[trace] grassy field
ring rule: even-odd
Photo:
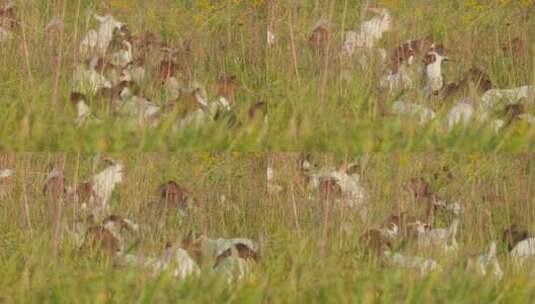
[[[249,237],[258,243],[261,260],[253,269],[249,278],[231,285],[205,268],[201,277],[180,281],[166,274],[157,277],[136,268],[114,267],[107,263],[79,255],[72,243],[65,236],[58,257],[52,254],[53,205],[42,196],[41,191],[47,166],[53,159],[63,161],[70,184],[86,179],[94,169],[94,157],[87,155],[65,154],[57,155],[42,153],[3,155],[0,164],[15,170],[14,178],[8,185],[8,196],[0,206],[0,296],[4,302],[74,302],[81,303],[122,302],[185,302],[294,303],[298,302],[395,303],[445,302],[450,303],[528,303],[535,298],[533,281],[524,274],[514,273],[510,268],[503,242],[499,242],[498,256],[506,275],[499,282],[491,276],[485,278],[464,270],[466,256],[483,252],[491,240],[500,238],[501,232],[512,221],[534,230],[535,202],[533,198],[533,155],[508,156],[481,154],[460,155],[456,154],[379,154],[356,157],[332,154],[312,154],[312,161],[319,168],[356,160],[361,166],[362,182],[370,197],[371,218],[368,224],[361,222],[353,211],[338,207],[332,207],[329,222],[325,224],[320,202],[314,191],[304,194],[294,188],[297,154],[215,154],[203,153],[124,155],[113,155],[124,162],[125,180],[114,192],[111,205],[114,212],[140,223],[140,232],[132,252],[153,256],[161,251],[165,240],[180,239],[188,231],[204,232],[211,237]],[[409,194],[403,190],[403,183],[416,176],[426,177],[434,191],[447,200],[461,200],[466,206],[458,239],[461,247],[456,259],[438,259],[443,270],[424,277],[413,271],[381,266],[368,257],[358,240],[366,227],[376,227],[389,215],[402,210],[414,210]],[[182,219],[172,213],[167,216],[154,216],[158,209],[155,187],[167,179],[174,179],[191,190],[206,203],[205,208]],[[265,196],[265,170],[268,156],[274,170],[276,183],[285,189],[276,196]],[[67,201],[63,215],[65,226],[72,223],[74,206]],[[435,177],[436,169],[448,165],[454,178],[449,183],[442,174]],[[323,256],[319,252],[322,227],[327,227],[327,245]],[[437,226],[447,225],[448,217],[442,214],[438,219]]]
[[[533,84],[533,50],[528,30],[533,26],[533,6],[523,1],[470,1],[430,3],[426,1],[305,1],[297,3],[268,1],[159,1],[151,3],[114,0],[105,4],[81,0],[16,4],[17,25],[10,42],[1,44],[0,85],[2,106],[0,110],[0,146],[6,150],[39,151],[167,151],[224,150],[257,151],[266,149],[290,151],[308,150],[349,152],[405,150],[466,151],[528,151],[533,149],[535,132],[533,126],[519,121],[496,134],[488,125],[473,124],[446,131],[442,120],[453,102],[429,102],[418,89],[398,94],[385,95],[376,83],[385,73],[385,66],[375,63],[365,69],[359,68],[357,56],[349,61],[341,59],[340,52],[345,30],[357,29],[361,22],[370,18],[362,13],[366,5],[378,5],[388,8],[393,19],[393,29],[386,33],[378,46],[386,49],[388,56],[404,41],[428,36],[442,43],[449,50],[452,61],[444,65],[446,83],[457,81],[469,67],[477,67],[485,71],[498,89]],[[179,60],[207,90],[209,98],[216,98],[215,82],[223,73],[236,76],[239,87],[234,111],[242,127],[230,127],[227,119],[206,122],[201,128],[190,127],[178,132],[171,131],[177,116],[168,114],[157,127],[139,126],[131,121],[108,115],[104,109],[92,111],[100,123],[75,126],[75,111],[69,102],[74,68],[81,62],[78,47],[87,30],[96,27],[96,22],[88,17],[90,12],[112,14],[135,34],[151,31],[163,42],[176,47],[188,45],[190,52]],[[439,117],[423,127],[410,118],[391,115],[391,104],[398,99],[430,106]],[[314,25],[320,19],[328,21],[332,36],[326,54],[318,54],[307,46]],[[502,51],[503,44],[515,37],[525,38],[524,57],[516,61]],[[248,108],[257,101],[267,101],[269,124],[247,120]],[[166,103],[154,79],[150,77],[142,89],[144,95],[162,106]],[[45,33],[44,28],[54,16],[64,16],[64,32]],[[266,46],[266,28],[269,24],[276,38],[276,45]],[[147,73],[154,76],[154,66],[147,65]],[[531,106],[526,112],[534,114]]]
[[[153,302],[186,300],[210,302],[214,299],[229,300],[238,295],[227,290],[225,281],[213,277],[197,281],[180,282],[169,276],[155,278],[148,272],[129,269],[116,269],[110,264],[79,255],[73,242],[64,234],[59,256],[52,256],[52,230],[54,219],[54,204],[43,196],[42,189],[48,164],[54,160],[62,162],[70,185],[86,180],[93,174],[96,167],[94,157],[88,155],[39,153],[3,155],[0,160],[2,168],[10,167],[15,171],[14,178],[7,184],[8,196],[1,204],[0,261],[1,281],[0,294],[3,302],[76,302],[81,303],[110,302]],[[212,237],[225,237],[240,236],[258,240],[267,239],[259,208],[263,207],[265,180],[265,164],[262,155],[236,153],[232,154],[185,153],[172,155],[159,154],[123,155],[115,157],[124,163],[124,182],[115,190],[111,204],[112,213],[130,218],[140,225],[139,241],[134,251],[138,254],[150,256],[160,255],[167,241],[180,240],[188,231],[203,232]],[[194,193],[198,200],[206,203],[203,211],[184,218],[171,211],[167,217],[161,216],[156,189],[158,185],[168,180],[174,180]],[[81,208],[68,201],[64,205],[62,222],[70,227]],[[221,202],[221,195],[225,195],[225,203]],[[239,296],[246,298],[251,296],[246,293]]]
[[[13,32],[12,41],[0,44],[0,100],[2,104],[0,111],[0,145],[4,150],[39,151],[153,151],[224,150],[257,151],[264,145],[267,131],[261,120],[247,121],[247,109],[257,101],[266,101],[268,93],[266,85],[264,43],[265,21],[266,12],[260,5],[246,1],[228,1],[217,3],[210,1],[111,1],[101,2],[80,0],[76,1],[58,1],[16,2],[15,7],[15,17],[18,23]],[[190,52],[179,58],[177,64],[187,66],[193,78],[205,88],[210,99],[216,99],[215,81],[223,74],[234,75],[239,83],[234,112],[243,125],[231,128],[227,120],[209,121],[199,129],[191,127],[176,133],[172,131],[172,125],[177,119],[176,115],[166,115],[157,127],[139,126],[129,120],[108,115],[105,110],[100,110],[96,101],[90,105],[99,123],[90,123],[77,127],[75,123],[75,111],[68,98],[73,88],[73,76],[76,65],[84,61],[78,52],[80,43],[88,30],[98,28],[98,23],[91,17],[90,12],[101,14],[111,14],[119,21],[125,23],[134,35],[150,32],[156,35],[159,41],[178,48],[187,44]],[[146,63],[148,78],[142,88],[144,96],[163,106],[165,100],[154,76],[157,64]],[[64,20],[63,32],[59,30],[45,33],[44,29],[55,15]]]
[[[279,40],[268,49],[267,71],[271,80],[270,127],[269,145],[275,149],[280,148],[291,151],[390,151],[394,149],[413,151],[431,150],[488,151],[528,151],[533,149],[534,128],[521,123],[509,127],[496,134],[488,127],[474,123],[465,128],[458,127],[448,132],[441,121],[455,100],[445,101],[430,100],[422,94],[422,86],[403,92],[394,92],[388,96],[379,86],[379,79],[387,73],[387,67],[374,61],[364,69],[357,63],[361,55],[358,50],[351,60],[344,59],[340,54],[346,30],[358,30],[361,23],[371,18],[372,14],[364,14],[364,8],[371,5],[388,8],[393,21],[392,31],[386,32],[376,47],[385,48],[389,61],[396,47],[407,41],[427,36],[440,43],[450,52],[451,61],[443,64],[445,83],[456,82],[470,67],[476,67],[486,72],[497,88],[510,88],[533,84],[533,45],[528,33],[533,24],[533,5],[522,1],[376,1],[345,1],[272,2],[268,23]],[[392,103],[399,99],[429,107],[437,113],[437,119],[420,126],[415,118],[392,115]],[[308,41],[318,20],[327,21],[331,39],[320,52],[309,47]],[[522,50],[527,55],[516,62],[502,50],[503,45],[514,37],[526,37],[527,42]],[[417,64],[421,64],[421,59],[415,59]],[[533,106],[528,111],[533,113]]]
[[[0,152],[0,169],[12,168],[13,174],[9,179],[0,178],[0,303],[411,303],[535,303],[535,283],[527,266],[522,273],[513,269],[501,232],[513,222],[535,232],[535,126],[516,119],[496,133],[488,124],[473,123],[448,130],[443,121],[455,101],[425,97],[422,78],[415,89],[386,93],[377,83],[387,70],[375,57],[365,69],[359,65],[359,52],[351,60],[340,55],[346,30],[355,30],[371,16],[364,11],[369,5],[388,8],[394,24],[377,45],[390,55],[402,42],[427,36],[444,45],[451,60],[443,65],[445,84],[457,81],[469,68],[476,67],[488,74],[496,88],[511,88],[535,84],[534,42],[529,32],[535,25],[535,6],[529,0],[447,1],[407,0],[332,0],[318,1],[234,0],[108,0],[58,0],[50,1],[15,1],[15,24],[10,42],[0,42]],[[98,156],[110,156],[124,163],[124,180],[113,192],[110,211],[139,223],[140,233],[129,237],[129,252],[142,256],[160,256],[168,241],[179,243],[190,231],[212,238],[245,237],[257,242],[260,258],[246,279],[228,284],[226,278],[211,271],[211,265],[201,265],[201,276],[180,280],[167,273],[156,276],[148,270],[129,267],[83,255],[63,229],[58,242],[57,227],[73,227],[81,206],[67,198],[60,207],[43,194],[44,183],[52,162],[64,169],[69,186],[78,185],[103,168]],[[238,85],[231,113],[177,130],[176,125],[193,94],[175,109],[165,113],[154,126],[133,115],[115,114],[98,94],[86,97],[92,115],[80,124],[71,101],[76,67],[87,64],[78,48],[87,31],[99,27],[91,14],[112,15],[136,35],[152,32],[163,47],[142,62],[147,76],[137,93],[165,109],[171,103],[162,85],[159,64],[165,49],[175,48],[177,77],[185,88],[195,83],[205,88],[209,102],[219,100],[221,76],[234,76]],[[441,269],[424,277],[415,271],[384,265],[369,255],[359,239],[367,229],[379,227],[388,216],[404,211],[410,214],[422,212],[404,186],[409,180],[421,177],[428,181],[433,192],[449,202],[458,201],[464,205],[458,239],[460,246],[457,256],[441,256],[401,243],[396,249],[407,255],[418,255],[436,259]],[[298,159],[305,153],[311,157],[312,172],[356,161],[370,214],[367,222],[362,221],[356,211],[337,204],[326,205],[317,189],[304,191],[299,186]],[[185,213],[164,210],[156,190],[159,184],[172,179],[192,192],[201,206]],[[498,245],[498,258],[504,271],[504,278],[482,277],[464,267],[468,257],[483,253],[494,239]],[[436,118],[423,126],[413,117],[393,115],[392,104],[397,100],[416,103],[436,111]],[[331,37],[322,51],[309,47],[313,27],[320,19],[328,22]],[[516,36],[524,40],[520,58],[512,58],[502,46]],[[268,165],[272,167],[279,194],[269,193],[266,175]],[[448,214],[437,214],[436,227],[447,227],[452,219]],[[250,115],[251,106],[265,102],[265,116]],[[534,96],[527,96],[525,112],[535,116]],[[45,28],[55,16],[64,22],[62,27]],[[267,44],[266,29],[274,34],[274,44]],[[499,108],[490,117],[507,119]]]

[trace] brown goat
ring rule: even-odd
[[[93,226],[88,229],[85,236],[84,242],[81,248],[82,253],[93,252],[107,256],[112,256],[119,252],[121,248],[120,241],[107,229],[101,226]]]
[[[502,48],[503,53],[512,56],[513,60],[517,60],[521,59],[524,55],[525,53],[526,45],[525,41],[521,38],[519,37],[515,37],[503,45]]]
[[[235,98],[237,91],[239,87],[239,83],[234,75],[224,74],[217,81],[217,94],[220,96],[224,97],[231,103],[235,102]]]
[[[360,245],[364,247],[367,251],[377,257],[379,257],[386,251],[392,249],[392,245],[389,239],[383,235],[381,231],[377,229],[369,229],[364,232],[359,241]]]
[[[157,190],[160,198],[166,205],[171,206],[182,209],[185,209],[189,207],[189,205],[193,199],[192,193],[174,181],[169,181],[160,185]]]
[[[45,182],[44,186],[42,191],[44,196],[50,198],[54,200],[58,200],[64,198],[67,193],[67,178],[61,173],[57,174],[59,175],[53,176],[49,176]]]
[[[448,100],[455,96],[459,94],[466,94],[470,87],[471,84],[478,94],[482,94],[487,91],[493,88],[493,84],[488,75],[478,68],[473,67],[463,74],[463,76],[458,83],[451,83],[445,86],[438,94],[440,94],[444,100]]]
[[[312,34],[309,39],[308,42],[309,47],[317,51],[321,52],[325,52],[330,42],[331,38],[331,31],[326,23],[321,23],[316,26],[313,30]]]
[[[256,118],[257,117],[263,117],[266,115],[267,111],[267,103],[263,102],[264,101],[259,101],[250,106],[248,110],[248,118],[252,120]]]
[[[342,195],[342,190],[340,186],[334,179],[330,178],[326,179],[324,179],[320,181],[319,188],[322,199],[327,200],[332,200],[333,197],[338,197]]]

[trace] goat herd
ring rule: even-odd
[[[198,275],[202,272],[200,266],[205,266],[217,273],[222,273],[230,282],[244,278],[249,272],[250,264],[259,259],[257,246],[253,241],[243,238],[219,239],[211,239],[199,234],[190,233],[179,242],[172,240],[168,241],[162,253],[151,257],[132,254],[127,240],[140,231],[139,225],[127,218],[110,213],[110,201],[114,188],[123,181],[123,164],[115,159],[98,157],[104,168],[89,179],[71,187],[59,164],[52,165],[46,177],[42,191],[46,199],[62,205],[66,202],[72,202],[74,206],[78,206],[76,221],[62,224],[62,238],[67,237],[66,241],[74,244],[80,253],[110,261],[120,267],[137,267],[145,269],[156,275],[167,272],[178,278],[183,279],[191,275]],[[156,188],[161,206],[165,206],[165,211],[174,210],[179,216],[185,216],[197,208],[198,202],[191,192],[174,181],[167,181]],[[8,197],[9,184],[14,175],[14,169],[3,169],[0,175],[0,188],[4,199]]]
[[[91,115],[98,111],[129,118],[142,124],[157,125],[163,115],[174,113],[173,131],[178,131],[187,126],[198,126],[209,120],[226,119],[231,126],[243,124],[234,106],[240,83],[235,75],[221,73],[215,82],[215,99],[210,99],[205,88],[197,78],[191,63],[194,51],[189,40],[175,45],[160,40],[156,34],[147,31],[137,34],[133,33],[127,25],[108,15],[90,14],[98,23],[98,27],[87,32],[78,45],[79,64],[74,69],[70,98],[77,114],[77,124],[100,121]],[[435,120],[436,112],[451,104],[443,123],[447,129],[476,122],[480,125],[489,126],[497,132],[514,122],[523,121],[530,125],[535,124],[535,117],[529,113],[535,87],[530,85],[507,89],[496,88],[488,74],[480,67],[474,66],[466,70],[463,76],[456,82],[445,83],[441,64],[450,60],[449,55],[452,51],[430,37],[425,37],[407,41],[389,52],[378,46],[386,32],[393,31],[394,20],[386,8],[368,7],[365,11],[374,15],[356,29],[347,31],[340,52],[345,78],[350,77],[347,71],[353,69],[355,61],[365,72],[374,61],[379,63],[384,74],[377,82],[381,92],[387,94],[379,98],[407,96],[408,92],[421,92],[427,98],[425,104],[400,100],[393,101],[390,112],[397,115],[415,115],[422,124]],[[309,47],[321,53],[327,52],[333,39],[332,27],[326,20],[320,20],[314,27],[308,41]],[[0,43],[9,43],[18,27],[14,5],[6,4],[0,10]],[[518,61],[527,51],[527,42],[519,36],[503,45],[501,55]],[[260,117],[267,123],[267,103],[259,100],[250,100],[246,115],[248,120]],[[269,22],[267,27],[267,47],[277,47],[277,34],[273,27],[273,22]],[[45,28],[46,33],[64,27],[64,23],[55,17]],[[148,84],[155,84],[153,99],[147,98],[144,93]],[[425,86],[420,87],[422,73]]]
[[[242,125],[235,106],[236,96],[240,87],[239,81],[235,75],[222,74],[217,78],[214,90],[217,96],[214,100],[210,99],[205,88],[196,78],[198,73],[193,69],[192,61],[194,56],[190,43],[186,41],[177,46],[160,40],[157,35],[148,31],[138,34],[132,33],[127,25],[117,20],[111,15],[90,14],[90,18],[98,21],[98,27],[87,32],[80,42],[78,49],[79,64],[73,70],[70,99],[77,116],[77,124],[96,123],[100,121],[94,114],[98,112],[125,118],[133,118],[138,124],[156,126],[165,114],[174,119],[171,130],[176,131],[189,126],[198,127],[207,121],[225,120],[231,128]],[[13,39],[13,33],[17,28],[17,21],[14,4],[10,3],[0,9],[0,45]],[[261,118],[266,122],[266,102],[250,100],[251,104],[247,109],[247,123]],[[52,33],[63,28],[65,24],[55,16],[45,28],[44,33]],[[148,85],[153,85],[154,98],[163,99],[159,102],[149,99],[144,95]]]
[[[465,204],[460,202],[448,202],[433,192],[429,183],[423,178],[412,178],[404,184],[405,190],[410,193],[415,207],[412,216],[407,210],[389,216],[374,228],[368,228],[360,235],[359,248],[368,254],[374,261],[378,261],[384,266],[392,266],[412,269],[424,274],[442,269],[438,261],[451,262],[459,266],[481,275],[493,274],[499,280],[505,275],[499,263],[496,239],[491,241],[486,251],[479,255],[469,255],[464,259],[458,241],[458,235],[462,217],[465,213]],[[370,215],[371,206],[369,193],[361,183],[358,164],[344,164],[338,168],[327,167],[318,169],[310,164],[310,156],[302,156],[297,161],[298,170],[295,175],[295,185],[292,189],[302,189],[310,199],[317,193],[322,203],[352,210],[368,227],[372,221]],[[535,238],[525,229],[515,223],[503,231],[502,239],[508,250],[508,257],[514,270],[519,271],[529,269],[529,264],[535,261]],[[267,187],[269,196],[280,196],[287,188],[276,183],[275,161],[268,162]],[[437,217],[451,221],[449,226],[442,228],[436,227]],[[443,172],[450,181],[452,175],[448,168],[444,167]],[[535,268],[529,271],[529,276],[535,276]]]
[[[272,158],[268,158],[267,173],[267,199],[284,199],[286,191],[297,191],[304,194],[304,198],[332,208],[344,208],[357,217],[367,228],[361,232],[356,252],[366,253],[374,261],[379,261],[383,267],[398,267],[412,269],[423,275],[443,269],[440,262],[460,264],[480,275],[492,274],[499,280],[504,274],[499,261],[498,240],[489,242],[487,251],[479,255],[464,255],[458,237],[463,217],[467,218],[465,202],[449,202],[440,198],[424,178],[413,178],[404,183],[404,189],[411,195],[414,208],[407,208],[374,225],[371,215],[373,210],[369,193],[358,174],[362,171],[358,164],[345,164],[337,168],[312,166],[309,157],[299,157],[296,162],[295,183],[292,187],[275,183],[282,180],[274,169],[279,164]],[[60,232],[63,242],[71,242],[80,253],[110,260],[119,267],[134,267],[144,269],[155,275],[168,272],[181,279],[194,275],[199,275],[206,269],[225,276],[228,282],[235,282],[246,278],[255,262],[260,258],[258,245],[248,238],[209,238],[204,235],[190,232],[179,241],[175,239],[169,240],[161,253],[150,256],[134,254],[135,245],[144,239],[138,236],[140,228],[133,220],[111,213],[110,204],[113,191],[123,180],[123,164],[111,158],[98,157],[103,169],[85,181],[70,184],[59,164],[50,165],[42,190],[45,199],[62,205],[66,202],[73,202],[75,221],[67,223],[65,218]],[[511,263],[513,271],[526,270],[535,259],[535,238],[524,228],[514,224],[504,230],[502,240],[508,251],[507,256]],[[187,217],[202,207],[194,194],[174,181],[168,181],[156,187],[160,206],[180,217]],[[5,169],[0,172],[0,194],[3,200],[7,199],[14,170]],[[450,221],[446,227],[436,227],[438,222]],[[137,235],[136,242],[127,241]],[[452,173],[444,168],[447,177]],[[535,275],[535,267],[528,275]],[[356,229],[351,227],[352,236]]]
[[[347,30],[339,53],[342,79],[351,80],[352,70],[357,67],[368,76],[375,63],[383,74],[373,87],[380,92],[379,99],[395,99],[389,110],[383,102],[379,104],[383,112],[398,115],[407,115],[416,117],[420,124],[426,124],[432,121],[439,121],[444,128],[450,130],[460,125],[465,126],[471,124],[488,127],[497,132],[513,123],[521,121],[530,125],[535,124],[535,117],[529,113],[529,108],[532,104],[535,91],[535,86],[529,85],[507,89],[497,88],[481,67],[473,66],[465,69],[464,73],[457,81],[446,83],[443,75],[442,64],[448,61],[461,63],[462,59],[450,59],[450,55],[461,57],[462,53],[456,53],[428,36],[407,41],[390,51],[380,47],[384,34],[395,30],[393,18],[386,8],[368,7],[364,12],[374,14],[371,18],[365,21],[355,30]],[[313,28],[308,41],[309,47],[321,56],[326,56],[333,44],[334,37],[332,24],[322,18]],[[528,43],[519,36],[506,43],[501,49],[500,55],[506,60],[510,57],[518,64],[527,57]],[[268,45],[274,48],[277,44],[277,36],[272,23],[267,30]],[[409,102],[398,98],[415,98],[423,96],[423,102]],[[445,111],[444,121],[436,119],[436,111]]]

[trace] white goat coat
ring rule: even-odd
[[[508,89],[492,89],[484,93],[484,94],[481,98],[481,102],[480,106],[482,111],[488,112],[492,111],[497,105],[502,104],[513,104],[518,103],[521,99],[535,96],[535,86],[523,86],[518,88]]]
[[[402,101],[395,101],[392,108],[395,114],[404,115],[414,115],[419,117],[419,123],[422,124],[428,123],[430,121],[436,116],[435,112],[425,107],[418,104],[404,102]]]
[[[515,247],[511,250],[510,254],[513,261],[516,265],[521,265],[529,259],[535,257],[535,238],[528,238],[517,243]]]
[[[358,32],[356,36],[356,46],[360,48],[373,48],[377,42],[382,38],[383,34],[391,29],[392,20],[391,17],[385,9],[383,16],[376,16],[369,20],[362,23]]]
[[[485,276],[488,274],[489,268],[492,268],[492,273],[498,280],[502,278],[504,274],[498,260],[496,256],[496,243],[497,242],[493,241],[490,246],[487,252],[476,257],[468,260],[468,269],[476,271],[480,275]]]
[[[80,44],[80,53],[85,56],[86,56],[92,52],[96,52],[99,56],[105,56],[111,42],[113,38],[114,31],[121,28],[124,24],[116,20],[115,20],[113,16],[109,15],[104,16],[94,15],[94,18],[100,23],[98,31],[92,30],[88,31],[86,35]]]
[[[459,124],[466,127],[473,119],[474,115],[474,109],[472,105],[464,101],[457,104],[451,108],[447,116],[446,121],[449,131]]]
[[[92,184],[92,189],[96,196],[96,203],[103,207],[107,207],[113,191],[117,184],[121,183],[123,179],[122,168],[123,170],[122,164],[117,163],[110,166],[93,176],[91,184]]]

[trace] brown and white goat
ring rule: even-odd
[[[102,225],[93,226],[89,227],[86,232],[80,250],[84,253],[95,253],[106,256],[111,257],[121,253],[124,249],[125,241],[121,235],[123,231],[138,232],[138,225],[127,219],[116,215],[110,215],[102,221]]]

